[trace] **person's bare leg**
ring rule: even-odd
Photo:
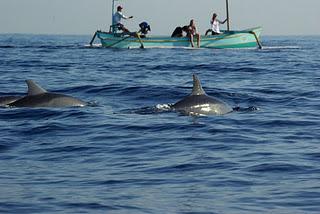
[[[126,28],[123,26],[122,27],[122,31],[125,33],[130,33],[130,31]]]
[[[208,29],[205,34],[206,37],[211,31],[212,34],[212,30],[210,29]]]
[[[194,47],[193,36],[191,33],[190,38],[190,42],[192,47]]]

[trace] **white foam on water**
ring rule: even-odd
[[[157,110],[166,111],[171,110],[171,108],[172,104],[158,104],[155,106]]]
[[[279,50],[284,49],[301,49],[301,47],[299,46],[263,46],[262,50],[263,49],[268,50],[268,49],[271,50],[276,50],[281,49]]]
[[[98,48],[102,47],[102,44],[97,43],[95,44],[89,45],[91,44],[84,45],[84,47],[89,48]]]

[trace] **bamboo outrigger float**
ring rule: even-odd
[[[102,47],[111,48],[186,48],[191,47],[191,45],[188,37],[179,37],[181,38],[166,36],[149,36],[145,38],[140,38],[139,34],[135,33],[130,35],[121,33],[117,33],[112,30],[112,27],[110,27],[110,32],[96,31],[90,43],[91,46],[97,36],[100,39]],[[260,37],[262,29],[261,27],[257,27],[239,31],[230,30],[229,7],[228,0],[226,0],[227,21],[227,30],[221,31],[222,33],[218,35],[209,35],[207,36],[201,35],[201,48],[252,48],[257,47],[261,49],[262,47],[260,40]],[[115,0],[112,0],[112,16],[114,13],[114,4]]]

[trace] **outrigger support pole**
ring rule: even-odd
[[[259,49],[262,49],[262,45],[258,37],[254,31],[250,31],[249,33],[254,35],[255,38],[258,45]]]
[[[99,31],[96,31],[93,36],[89,44],[90,44],[91,47],[97,35],[97,32]]]
[[[141,45],[140,48],[143,49],[144,49],[144,45],[139,34],[140,33],[135,32],[137,33],[135,33]]]

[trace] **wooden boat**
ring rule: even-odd
[[[187,48],[191,47],[191,45],[188,37],[183,37],[179,38],[167,36],[148,36],[145,38],[141,38],[138,34],[134,33],[129,35],[125,34],[112,32],[111,27],[109,32],[97,31],[94,35],[90,43],[91,46],[93,42],[97,36],[101,41],[102,47],[111,48]],[[229,30],[230,28],[229,17],[228,0],[226,0],[227,16],[228,24],[228,30],[222,31],[222,33],[218,35],[201,36],[201,48],[248,48],[257,47],[262,48],[260,41],[260,37],[262,29],[263,28],[259,27],[238,31],[233,31]],[[114,14],[114,0],[113,1],[112,10],[112,14]]]

